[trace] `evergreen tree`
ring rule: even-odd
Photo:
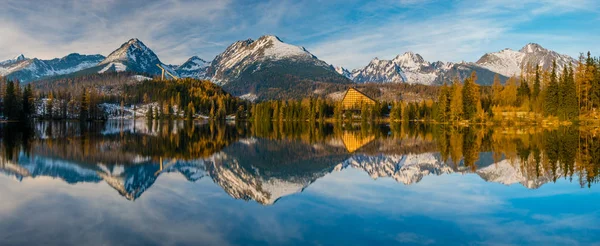
[[[478,105],[480,105],[479,96],[479,89],[477,84],[476,86],[476,74],[474,70],[470,78],[465,79],[464,85],[462,89],[463,112],[465,119],[473,119],[477,113]]]
[[[587,55],[586,64],[587,69],[586,72],[586,79],[589,86],[589,107],[600,107],[600,82],[595,79],[597,71],[596,65],[596,61],[591,57],[591,53],[588,51]]]
[[[573,70],[571,66],[569,66],[568,70],[565,66],[563,73],[563,80],[560,86],[560,92],[562,96],[560,102],[561,110],[560,108],[561,114],[563,119],[568,120],[576,118],[579,114],[579,104],[577,98],[577,93],[573,75]]]
[[[526,80],[522,79],[517,92],[517,96],[518,98],[519,104],[521,104],[529,99],[531,95],[531,90],[530,90],[528,82]]]
[[[546,89],[544,104],[544,110],[547,115],[557,115],[559,107],[559,103],[560,91],[559,86],[557,81],[556,66],[556,61],[553,61],[552,70],[550,76],[550,81]]]
[[[22,120],[27,120],[31,118],[34,113],[35,110],[34,105],[34,99],[33,90],[31,84],[28,84],[25,88],[23,93],[22,100],[22,109],[23,107],[22,116]]]
[[[14,82],[10,81],[9,80],[6,84],[6,89],[4,97],[4,115],[7,119],[11,120],[15,120],[18,119],[19,113],[17,104],[18,104],[15,90],[15,86]]]
[[[540,94],[541,89],[540,78],[540,68],[538,64],[536,67],[535,73],[535,77],[533,87],[532,96],[534,100],[538,100],[537,99]]]

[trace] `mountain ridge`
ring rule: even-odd
[[[572,57],[547,49],[536,43],[528,43],[519,50],[505,49],[484,54],[475,62],[460,62],[428,61],[419,54],[411,51],[404,52],[388,60],[374,58],[365,67],[352,70],[329,64],[311,53],[306,48],[286,43],[274,35],[264,35],[255,40],[251,39],[235,41],[211,61],[193,55],[180,65],[171,65],[163,63],[157,54],[137,38],[133,38],[124,43],[105,57],[101,55],[84,55],[73,53],[61,58],[46,60],[27,57],[21,54],[5,61],[0,61],[0,76],[16,79],[26,83],[50,77],[70,75],[77,76],[85,74],[129,71],[149,76],[161,75],[161,69],[155,65],[159,64],[176,76],[210,80],[237,96],[243,96],[257,100],[313,96],[324,87],[357,83],[401,83],[435,85],[452,82],[455,78],[464,79],[474,71],[478,73],[478,83],[484,85],[491,84],[495,75],[499,75],[503,83],[510,76],[519,76],[525,64],[538,65],[547,70],[555,58],[560,72],[564,66],[577,62]]]

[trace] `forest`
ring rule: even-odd
[[[385,120],[393,121],[422,121],[457,124],[490,123],[506,124],[521,122],[546,124],[553,123],[560,124],[576,121],[585,122],[597,120],[600,115],[598,111],[600,104],[600,59],[593,58],[588,51],[587,57],[582,55],[576,65],[565,66],[560,72],[555,63],[546,71],[537,66],[527,65],[519,77],[511,77],[503,85],[498,75],[491,86],[482,86],[477,83],[477,73],[473,72],[471,76],[462,81],[455,79],[451,85],[429,86],[438,95],[433,98],[424,97],[420,100],[403,100],[401,95],[399,100],[379,101],[373,105],[358,105],[359,110],[344,110],[340,102],[318,98],[307,98],[300,100],[280,100],[257,103],[251,107],[251,115],[254,120],[264,121],[268,119],[276,121],[321,121],[325,120],[344,121],[366,121],[373,122]],[[375,92],[363,91],[372,97],[377,96]]]
[[[108,118],[105,108],[106,104],[120,105],[120,116],[124,116],[124,107],[128,106],[137,112],[138,107],[145,109],[140,116],[150,119],[196,118],[200,116],[221,121],[227,118],[240,120],[249,119],[256,122],[277,121],[343,122],[348,121],[374,122],[423,121],[447,124],[546,124],[596,123],[600,117],[600,60],[589,53],[580,55],[578,63],[558,68],[555,62],[547,69],[528,64],[524,66],[521,74],[510,78],[502,85],[500,76],[496,76],[491,86],[479,85],[476,71],[462,81],[456,79],[450,84],[435,86],[401,84],[397,85],[358,84],[354,86],[377,101],[373,104],[358,105],[353,111],[342,108],[339,98],[321,94],[300,99],[287,99],[251,102],[237,98],[208,80],[182,79],[165,81],[158,79],[149,79],[141,81],[131,81],[133,74],[127,72],[104,75],[89,75],[81,77],[69,77],[37,82],[23,86],[17,81],[0,80],[1,107],[5,120],[25,120],[33,117],[47,119],[104,120]]]

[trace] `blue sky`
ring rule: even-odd
[[[23,53],[28,57],[50,58],[61,57],[72,52],[107,55],[130,38],[137,37],[157,53],[164,63],[180,64],[194,54],[210,61],[234,41],[258,37],[265,34],[275,34],[285,42],[303,46],[324,61],[352,69],[364,66],[373,58],[390,59],[407,51],[417,52],[429,61],[476,61],[482,54],[507,48],[518,49],[530,42],[536,42],[547,48],[574,56],[589,50],[598,55],[600,50],[600,2],[591,0],[552,1],[548,0],[483,0],[479,1],[381,0],[372,1],[352,0],[265,1],[209,0],[188,1],[178,0],[69,0],[0,0],[0,61]]]

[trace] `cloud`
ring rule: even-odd
[[[120,1],[114,0],[42,1],[20,0],[4,0],[0,15],[0,61],[23,53],[30,57],[48,58],[60,57],[73,52],[107,55],[130,38],[137,37],[157,53],[164,63],[181,63],[194,54],[209,61],[234,41],[258,37],[265,34],[275,34],[287,42],[306,47],[315,55],[332,64],[353,68],[364,66],[374,57],[389,58],[406,51],[418,52],[429,60],[459,61],[476,59],[484,53],[507,47],[517,48],[542,35],[557,37],[559,41],[550,38],[545,39],[551,47],[571,53],[576,49],[598,49],[597,44],[591,42],[590,33],[598,29],[593,22],[576,16],[593,15],[590,20],[597,20],[598,3],[590,0],[558,1],[508,0],[463,1],[407,0],[329,0],[253,0],[249,1],[231,0],[143,0]],[[534,23],[544,27],[543,17],[566,17],[589,25],[571,28],[547,27],[543,30],[523,31],[523,24]],[[561,41],[572,36],[579,34],[575,40]],[[588,37],[578,37],[587,31]]]
[[[545,15],[559,15],[578,11],[595,12],[598,8],[598,4],[583,0],[567,6],[566,2],[548,1],[505,1],[489,0],[487,1],[466,1],[447,6],[448,11],[424,11],[424,16],[418,15],[408,17],[402,14],[387,16],[385,20],[375,25],[356,26],[343,35],[332,37],[309,48],[321,58],[331,63],[353,68],[364,66],[374,57],[389,59],[398,54],[408,51],[418,52],[429,60],[437,60],[458,62],[463,60],[474,61],[487,52],[492,52],[505,47],[519,48],[529,42],[538,42],[535,38],[541,35],[551,36],[555,39],[569,39],[568,44],[581,48],[581,43],[590,36],[575,37],[568,32],[560,32],[557,27],[554,33],[531,31],[526,33],[520,32],[519,25],[535,21],[537,17]],[[436,8],[438,2],[426,3],[427,7]],[[567,42],[559,43],[555,41],[550,43],[558,43],[563,48]]]

